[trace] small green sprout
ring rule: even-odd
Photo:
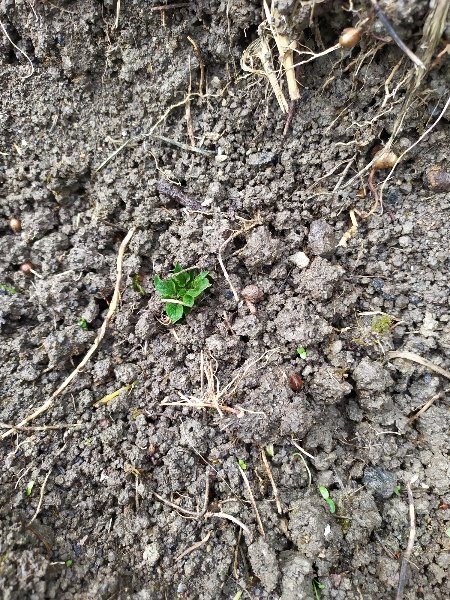
[[[401,487],[400,485],[396,485],[394,489],[394,493],[399,496],[400,496],[401,491]]]
[[[240,467],[242,470],[246,470],[247,469],[247,465],[245,461],[242,459],[238,459],[238,463]]]
[[[371,327],[371,332],[378,334],[383,335],[388,332],[392,325],[393,321],[393,317],[387,314],[383,314],[381,315],[377,315],[372,318]]]
[[[334,501],[330,498],[330,496],[329,492],[327,488],[323,486],[319,486],[319,491],[323,498],[325,500],[329,507],[330,513],[334,514],[336,510],[336,506]]]
[[[25,491],[25,495],[28,497],[31,495],[35,482],[34,480],[30,480],[27,484]]]
[[[13,295],[17,294],[17,290],[13,287],[7,284],[0,283],[0,291],[2,291],[6,293],[8,295]]]
[[[273,444],[268,444],[265,449],[267,455],[271,458],[273,458],[274,454],[274,448]]]
[[[296,349],[296,352],[301,359],[305,360],[307,357],[307,352],[305,348],[301,346]]]
[[[154,278],[154,287],[156,291],[166,303],[165,308],[166,313],[172,323],[179,321],[184,316],[189,313],[197,300],[206,289],[211,286],[208,276],[208,271],[202,271],[196,275],[194,271],[184,270],[178,262],[174,268],[174,275],[168,278],[163,280],[156,274]]]
[[[85,318],[81,318],[78,322],[79,327],[83,330],[86,331],[88,330],[88,323],[86,319]]]
[[[142,285],[142,276],[139,274],[134,274],[132,277],[132,288],[142,296],[145,296],[146,294],[145,290]]]
[[[312,586],[315,600],[320,600],[321,596],[321,592],[325,587],[325,585],[320,582],[316,577],[312,581]]]
[[[240,600],[242,596],[243,592],[243,590],[240,590],[234,595],[233,600]]]
[[[73,566],[73,560],[71,559],[69,559],[65,561],[65,566],[69,568]]]

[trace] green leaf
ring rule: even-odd
[[[155,275],[153,283],[154,283],[154,287],[157,293],[163,298],[174,298],[176,294],[176,289],[175,282],[171,279],[161,280],[159,276]]]
[[[265,449],[266,450],[266,454],[271,458],[273,458],[274,454],[274,448],[273,444],[268,444]]]
[[[394,493],[399,496],[400,496],[401,488],[401,486],[400,485],[396,485],[394,489]]]
[[[321,596],[321,590],[325,588],[325,585],[321,583],[318,579],[314,578],[312,581],[312,586],[315,600],[320,600]]]
[[[78,326],[79,325],[81,329],[85,331],[88,330],[88,324],[86,319],[85,318],[81,318],[78,322]]]
[[[17,294],[17,290],[13,287],[7,284],[4,284],[0,283],[0,290],[1,290],[10,295],[14,295]]]
[[[136,274],[132,275],[132,288],[142,296],[146,295],[145,294],[145,290],[141,284],[142,278],[140,274]]]
[[[247,469],[247,465],[245,461],[242,459],[238,459],[238,463],[240,467],[242,470],[246,470]]]
[[[304,347],[301,346],[297,348],[296,351],[300,358],[305,359],[307,358],[307,352]]]
[[[27,484],[25,491],[25,495],[28,497],[30,496],[35,483],[34,480],[30,480]]]
[[[325,500],[328,500],[330,496],[327,488],[323,486],[320,486],[319,489],[319,491],[322,496]]]
[[[183,304],[189,307],[193,307],[195,300],[189,292],[182,297],[182,300]]]
[[[240,600],[242,596],[243,592],[243,590],[240,590],[234,595],[233,600]]]
[[[209,271],[202,271],[198,276],[194,278],[191,285],[191,289],[196,291],[197,295],[198,295],[206,289],[211,286],[211,284],[207,278],[208,272]]]
[[[334,501],[330,498],[329,497],[326,501],[329,507],[330,511],[330,513],[334,514],[336,511],[336,506]]]
[[[69,568],[73,566],[73,560],[69,559],[65,561],[65,566]]]
[[[179,320],[183,317],[183,306],[179,304],[170,303],[166,303],[165,310],[167,315],[173,324]]]

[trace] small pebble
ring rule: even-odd
[[[334,230],[325,220],[318,220],[311,223],[308,239],[308,244],[311,251],[315,256],[329,257],[334,253],[336,246],[336,239]]]
[[[424,177],[424,183],[426,187],[433,191],[438,192],[450,192],[450,172],[446,171],[438,165],[431,165],[427,170]]]
[[[12,217],[9,221],[9,226],[11,230],[15,233],[17,233],[21,231],[21,221],[18,219],[14,217]]]
[[[390,498],[393,494],[397,485],[397,481],[396,476],[392,473],[387,471],[380,467],[370,467],[365,470],[363,478],[363,484],[376,495],[382,498],[386,499]]]
[[[33,264],[30,262],[24,262],[20,267],[20,271],[25,274],[29,274],[32,272],[33,268]]]
[[[303,269],[304,268],[308,267],[310,260],[307,255],[303,252],[297,252],[289,257],[289,260],[293,263],[298,267]]]

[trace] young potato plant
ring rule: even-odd
[[[211,284],[208,278],[208,271],[202,271],[196,275],[195,271],[183,269],[179,263],[175,263],[174,274],[170,277],[163,280],[156,274],[153,283],[156,291],[163,300],[167,300],[165,307],[165,311],[171,322],[174,323],[180,320],[184,316],[189,313],[202,294]]]

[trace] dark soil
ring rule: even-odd
[[[1,31],[0,254],[0,434],[41,406],[83,358],[104,319],[115,287],[117,248],[131,226],[138,227],[125,254],[121,302],[98,352],[49,411],[27,424],[31,427],[79,424],[70,428],[17,431],[2,441],[0,579],[2,599],[264,599],[287,600],[322,598],[361,600],[395,598],[401,559],[410,532],[406,483],[418,476],[413,488],[417,529],[404,598],[425,600],[449,598],[450,528],[449,404],[445,393],[411,425],[408,420],[426,401],[450,384],[440,374],[410,361],[386,358],[390,350],[408,350],[448,370],[450,350],[448,191],[432,189],[426,174],[433,165],[448,170],[448,121],[445,117],[402,161],[384,191],[384,210],[364,220],[346,247],[336,245],[350,225],[349,209],[369,210],[372,204],[366,173],[345,186],[369,161],[373,150],[388,139],[407,89],[402,80],[413,66],[395,45],[381,41],[387,34],[371,17],[360,44],[352,51],[331,53],[300,68],[301,94],[289,133],[283,138],[285,118],[265,80],[241,71],[240,60],[263,18],[259,1],[199,1],[172,10],[152,12],[148,1],[122,1],[116,29],[116,2],[91,0],[38,2],[1,0]],[[358,14],[343,10],[348,3],[318,1],[310,24],[311,2],[279,2],[286,15],[296,9],[295,28],[300,42],[317,51],[335,44],[341,30],[370,14],[369,3],[354,2]],[[212,286],[188,316],[171,328],[164,324],[152,284],[153,275],[167,276],[175,263],[209,270]],[[442,111],[450,85],[445,57],[427,76],[393,146],[398,155],[418,139]],[[212,366],[221,390],[238,376],[236,391],[222,400],[235,413],[166,404],[201,396],[201,364]],[[382,3],[406,44],[417,47],[429,2]],[[235,301],[217,260],[220,245],[245,222],[256,225],[224,247],[224,263],[236,289],[256,284],[265,295],[252,312],[244,301]],[[150,133],[190,146],[184,102],[189,86],[193,94],[190,107],[196,146],[210,152],[203,155],[144,134]],[[187,207],[157,190],[159,180],[175,182],[194,203]],[[195,41],[205,66],[206,94],[199,96],[199,58],[187,35]],[[243,464],[263,526],[259,524],[238,465]],[[265,452],[281,503],[280,514],[261,451]],[[318,491],[324,485],[337,506],[334,515]],[[105,405],[93,407],[99,399],[135,382]],[[40,276],[19,271],[28,260]],[[21,232],[11,231],[9,218],[21,220]],[[128,139],[132,140],[99,170],[99,166]],[[294,373],[304,381],[292,387],[288,380]],[[132,283],[140,274],[145,296]],[[308,354],[302,360],[295,351],[301,345]],[[384,83],[401,60],[387,88]]]

